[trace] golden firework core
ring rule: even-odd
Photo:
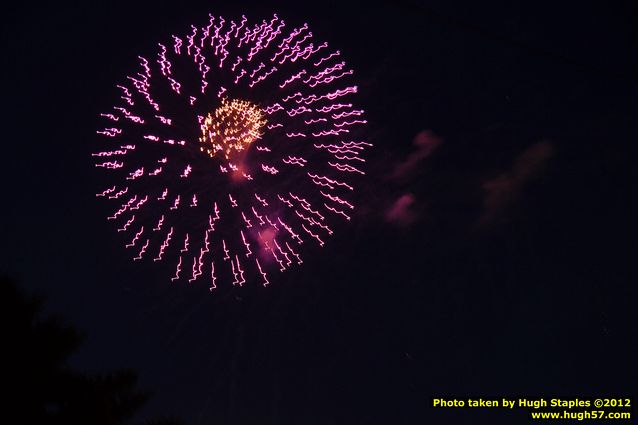
[[[222,98],[220,106],[214,112],[207,115],[201,127],[202,133],[199,139],[200,143],[200,150],[213,158],[223,156],[228,160],[236,153],[246,150],[254,141],[262,136],[261,129],[267,123],[263,111],[256,105],[248,101],[235,99]]]

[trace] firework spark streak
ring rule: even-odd
[[[372,145],[362,138],[366,124],[363,110],[355,104],[358,89],[340,51],[314,40],[307,24],[291,28],[277,16],[251,25],[245,17],[235,21],[211,15],[203,27],[192,26],[185,35],[173,35],[159,45],[156,54],[138,57],[140,66],[117,85],[118,104],[100,114],[103,124],[97,131],[106,146],[91,157],[109,182],[95,197],[111,203],[107,220],[114,221],[133,259],[169,263],[171,281],[205,281],[211,290],[217,287],[216,281],[238,286],[248,283],[270,285],[274,274],[302,264],[302,257],[324,246],[335,228],[349,222],[353,216],[355,187],[365,183],[364,151]]]

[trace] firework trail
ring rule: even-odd
[[[118,85],[120,103],[100,116],[105,124],[96,132],[106,138],[107,148],[92,154],[97,168],[105,170],[112,184],[95,195],[111,202],[112,211],[107,217],[126,238],[125,246],[135,261],[145,259],[174,264],[173,281],[206,281],[211,289],[224,280],[240,286],[251,280],[268,285],[273,272],[282,271],[303,263],[302,254],[311,253],[314,246],[323,247],[336,226],[351,220],[354,207],[352,198],[356,185],[364,183],[364,151],[371,145],[360,137],[365,126],[364,111],[353,104],[358,88],[351,82],[353,71],[347,67],[340,52],[314,40],[307,24],[291,29],[277,16],[252,25],[245,17],[230,21],[210,15],[205,27],[191,26],[190,32],[159,44],[155,56],[139,57],[139,68]]]

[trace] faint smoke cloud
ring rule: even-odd
[[[429,157],[440,144],[442,140],[428,130],[424,130],[417,134],[414,139],[413,144],[415,148],[405,159],[396,165],[392,173],[391,177],[396,180],[404,179],[413,174],[423,160]]]
[[[482,215],[479,219],[479,224],[485,224],[491,222],[499,216],[505,208],[506,208],[517,199],[524,185],[538,176],[554,153],[554,149],[551,143],[546,141],[542,141],[536,143],[528,148],[518,155],[511,166],[510,170],[484,183],[483,188],[485,195]]]
[[[408,226],[415,222],[417,217],[417,214],[414,209],[416,205],[416,199],[412,193],[406,193],[398,198],[385,213],[385,218],[387,222],[401,226]]]

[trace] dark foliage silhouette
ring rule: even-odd
[[[66,424],[101,425],[132,424],[133,417],[151,395],[137,388],[137,374],[131,370],[120,370],[104,373],[97,376],[88,376],[72,369],[67,363],[68,357],[81,345],[83,334],[57,317],[42,315],[43,301],[41,297],[28,296],[21,291],[16,282],[3,275],[0,279],[0,309],[2,316],[0,327],[3,343],[2,381],[6,398],[4,416],[12,419],[12,424]],[[174,420],[157,420],[145,425],[176,425],[181,422]]]

